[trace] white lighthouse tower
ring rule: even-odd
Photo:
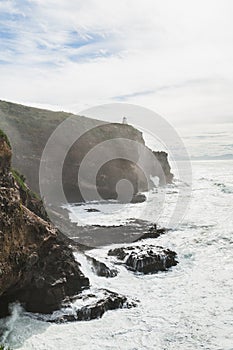
[[[122,124],[128,124],[127,117],[124,116],[122,122]]]

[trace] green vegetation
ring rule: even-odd
[[[9,140],[6,134],[0,129],[0,138],[3,138],[9,147],[11,148],[11,145]],[[0,349],[1,350],[1,347]]]
[[[20,174],[17,170],[13,169],[11,171],[17,183],[20,187],[21,188],[25,191],[29,190],[28,189],[26,185],[25,184],[26,177],[25,179],[24,175]]]
[[[11,171],[19,187],[28,194],[29,194],[31,198],[35,198],[39,200],[40,200],[40,198],[37,194],[30,190],[26,184],[25,183],[26,179],[24,175],[23,175],[18,171],[15,169],[11,169]],[[1,347],[0,349],[1,350]]]
[[[0,344],[0,350],[12,350],[10,348]]]

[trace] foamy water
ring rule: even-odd
[[[92,272],[85,259],[79,256],[84,271],[90,279],[93,288],[102,287],[127,295],[131,299],[140,301],[136,308],[110,311],[105,314],[102,319],[85,322],[78,322],[60,325],[46,323],[35,319],[22,311],[19,307],[15,306],[12,318],[5,320],[4,340],[14,349],[29,350],[34,349],[38,350],[111,349],[121,349],[134,350],[138,349],[191,350],[201,349],[222,350],[233,350],[233,281],[232,277],[233,263],[233,221],[232,216],[233,190],[233,162],[218,161],[214,162],[193,162],[194,179],[191,204],[185,219],[176,230],[171,231],[155,240],[147,240],[148,244],[162,245],[176,251],[178,255],[179,264],[167,272],[163,272],[153,275],[136,275],[121,266],[117,266],[119,273],[117,277],[109,279],[98,277]],[[83,222],[87,221],[95,223],[99,218],[101,225],[110,222],[119,223],[137,215],[144,203],[130,207],[128,212],[111,219],[111,213],[105,214],[107,203],[99,205],[95,204],[90,206],[99,209],[100,213],[89,213],[85,211],[85,207],[76,207]],[[161,219],[165,218],[170,209],[169,205],[174,203],[177,190],[175,186],[167,188],[166,193],[167,200]],[[111,247],[104,247],[87,252],[109,264],[113,263],[111,257],[107,257],[107,252]],[[147,205],[144,218],[151,219],[155,205],[152,195],[151,200]]]

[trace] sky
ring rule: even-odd
[[[81,110],[104,103],[124,102],[140,105],[151,109],[165,117],[174,126],[197,124],[233,123],[233,0],[76,0],[0,0],[0,99],[36,106],[79,113]]]

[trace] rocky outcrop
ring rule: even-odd
[[[163,248],[158,246],[146,245],[140,246],[133,246],[117,248],[109,251],[107,255],[116,257],[119,260],[130,270],[135,272],[139,272],[144,274],[155,273],[159,271],[165,271],[171,267],[177,265],[176,253],[168,249]]]
[[[64,299],[68,296],[73,296],[89,286],[89,280],[83,274],[80,269],[79,265],[75,260],[71,250],[62,239],[57,230],[48,222],[44,220],[44,214],[41,210],[41,206],[40,201],[33,198],[26,186],[22,189],[11,172],[11,150],[5,136],[0,133],[0,205],[1,209],[0,214],[0,316],[7,314],[9,303],[18,300],[25,306],[26,310],[34,312],[50,313],[60,307]]]
[[[171,184],[174,176],[171,172],[171,168],[169,163],[168,160],[168,154],[166,152],[162,151],[158,151],[156,152],[154,151],[153,153],[156,158],[160,164],[162,168],[164,175],[165,175],[166,183]]]
[[[54,314],[46,321],[56,323],[61,323],[77,321],[89,321],[89,320],[101,318],[105,312],[109,310],[113,310],[121,308],[131,308],[136,306],[136,303],[133,301],[129,302],[126,297],[117,293],[110,291],[106,289],[101,289],[92,293],[87,293],[83,296],[81,296],[75,300],[71,307],[67,304],[60,314]],[[81,306],[83,303],[83,298],[85,301],[85,305]]]
[[[160,152],[153,152],[154,155],[158,161],[161,166],[162,169],[165,177],[166,183],[171,184],[174,176],[171,172],[171,168],[169,163],[168,160],[168,155],[167,153],[163,151],[158,151]],[[156,174],[155,175],[156,177]]]
[[[47,213],[45,209],[42,201],[38,195],[29,189],[29,188],[25,183],[26,178],[21,174],[17,171],[13,169],[11,169],[12,174],[15,180],[19,190],[20,198],[22,202],[22,204],[26,207],[31,211],[46,221],[50,220],[49,219]]]
[[[139,194],[134,195],[131,201],[131,203],[141,203],[146,201],[146,196],[143,194],[137,193]]]
[[[148,190],[152,183],[148,184],[145,176],[142,170],[135,164],[139,158],[137,146],[126,145],[120,141],[121,138],[134,141],[139,144],[144,146],[144,141],[141,132],[130,125],[116,123],[99,125],[99,121],[81,116],[75,116],[69,113],[59,112],[54,112],[20,105],[3,101],[0,101],[0,128],[7,132],[11,141],[14,153],[13,160],[13,166],[26,176],[27,182],[34,192],[39,193],[39,168],[41,156],[48,139],[52,133],[61,122],[72,116],[75,120],[79,131],[84,134],[71,147],[66,157],[63,168],[63,186],[65,194],[69,202],[78,202],[83,200],[80,189],[77,185],[77,176],[81,162],[91,149],[107,140],[115,139],[119,140],[114,149],[112,160],[106,162],[98,171],[96,182],[96,187],[102,198],[109,199],[118,199],[118,194],[116,188],[116,184],[122,179],[128,180],[133,186],[133,195]],[[170,167],[165,152],[154,152],[155,156],[158,160],[164,173],[165,177],[162,182],[170,183],[173,176],[170,171]],[[56,179],[52,178],[48,188],[51,193],[52,202],[56,203]],[[90,191],[90,199],[94,200],[91,184],[88,180],[88,173],[82,183],[87,195]],[[151,168],[151,175],[161,177],[161,173],[156,165],[150,164]],[[124,150],[124,155],[130,159],[135,159],[135,162],[117,156],[123,148]],[[90,169],[95,169],[96,165],[95,159],[89,163]],[[62,142],[62,146],[70,142],[65,134]],[[136,199],[144,200],[145,198],[135,196],[132,201],[137,203]],[[106,157],[110,154],[107,146],[104,150]],[[85,132],[86,129],[91,131]]]
[[[158,229],[157,224],[153,224],[153,225],[149,227],[148,231],[147,231],[140,236],[140,237],[133,241],[135,242],[142,241],[140,240],[152,238],[157,238],[162,235],[166,233],[167,231],[167,229],[163,228],[159,228]]]
[[[77,244],[78,249],[80,250],[80,246],[83,245],[83,250],[91,249],[95,247],[106,245],[117,244],[121,243],[123,244],[127,244],[138,241],[142,239],[151,238],[158,238],[158,232],[153,229],[152,223],[148,223],[148,221],[140,219],[132,219],[128,222],[124,224],[108,226],[102,225],[91,225],[79,226],[77,230],[77,223],[72,223],[69,219],[69,214],[67,210],[59,208],[59,212],[56,208],[50,211],[50,217],[52,216],[54,221],[58,222],[60,230],[64,233],[68,232],[69,237],[66,238],[67,242],[73,246]],[[163,230],[159,228],[158,230]]]
[[[89,261],[92,266],[93,271],[95,272],[97,276],[102,277],[111,278],[117,276],[118,272],[116,269],[108,267],[106,264],[100,261],[93,257],[86,255],[87,260]]]

